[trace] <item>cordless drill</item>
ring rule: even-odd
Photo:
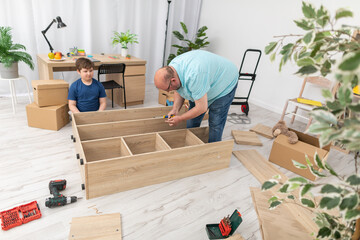
[[[66,197],[59,193],[59,191],[64,190],[66,187],[66,180],[53,180],[49,182],[49,186],[50,194],[52,194],[55,196],[52,198],[47,198],[45,202],[45,206],[50,208],[59,206],[63,206],[67,204],[76,202],[78,198],[76,196]]]

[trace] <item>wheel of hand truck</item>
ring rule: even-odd
[[[242,112],[246,114],[247,117],[249,111],[249,107],[248,104],[245,104],[241,106],[241,108]]]

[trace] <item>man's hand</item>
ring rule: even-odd
[[[178,114],[178,110],[174,109],[173,109],[169,112],[168,112],[167,116],[169,117],[173,115],[174,116],[176,116]]]
[[[166,122],[170,125],[168,126],[176,126],[182,121],[183,121],[181,117],[182,116],[174,116],[170,118],[169,118],[164,122]],[[169,116],[171,116],[170,114]]]

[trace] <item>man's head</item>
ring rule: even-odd
[[[93,71],[94,65],[92,61],[86,58],[78,58],[76,62],[76,68],[78,73],[80,74],[82,80],[83,79],[85,81],[90,81],[93,77]]]
[[[181,83],[179,78],[174,68],[173,68],[169,66],[165,66],[157,70],[154,77],[154,83],[157,88],[168,92],[170,91],[179,89],[181,87]]]

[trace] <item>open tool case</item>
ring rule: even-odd
[[[21,205],[11,209],[0,212],[1,226],[2,230],[7,230],[20,225],[24,224],[41,217],[41,212],[39,207],[36,201],[34,201],[27,204]]]
[[[240,213],[236,208],[235,210],[231,216],[230,218],[231,226],[231,230],[228,236],[224,237],[221,233],[219,226],[219,224],[207,224],[206,227],[206,231],[209,238],[210,239],[224,239],[229,237],[235,232],[238,227],[242,222],[242,218]]]

